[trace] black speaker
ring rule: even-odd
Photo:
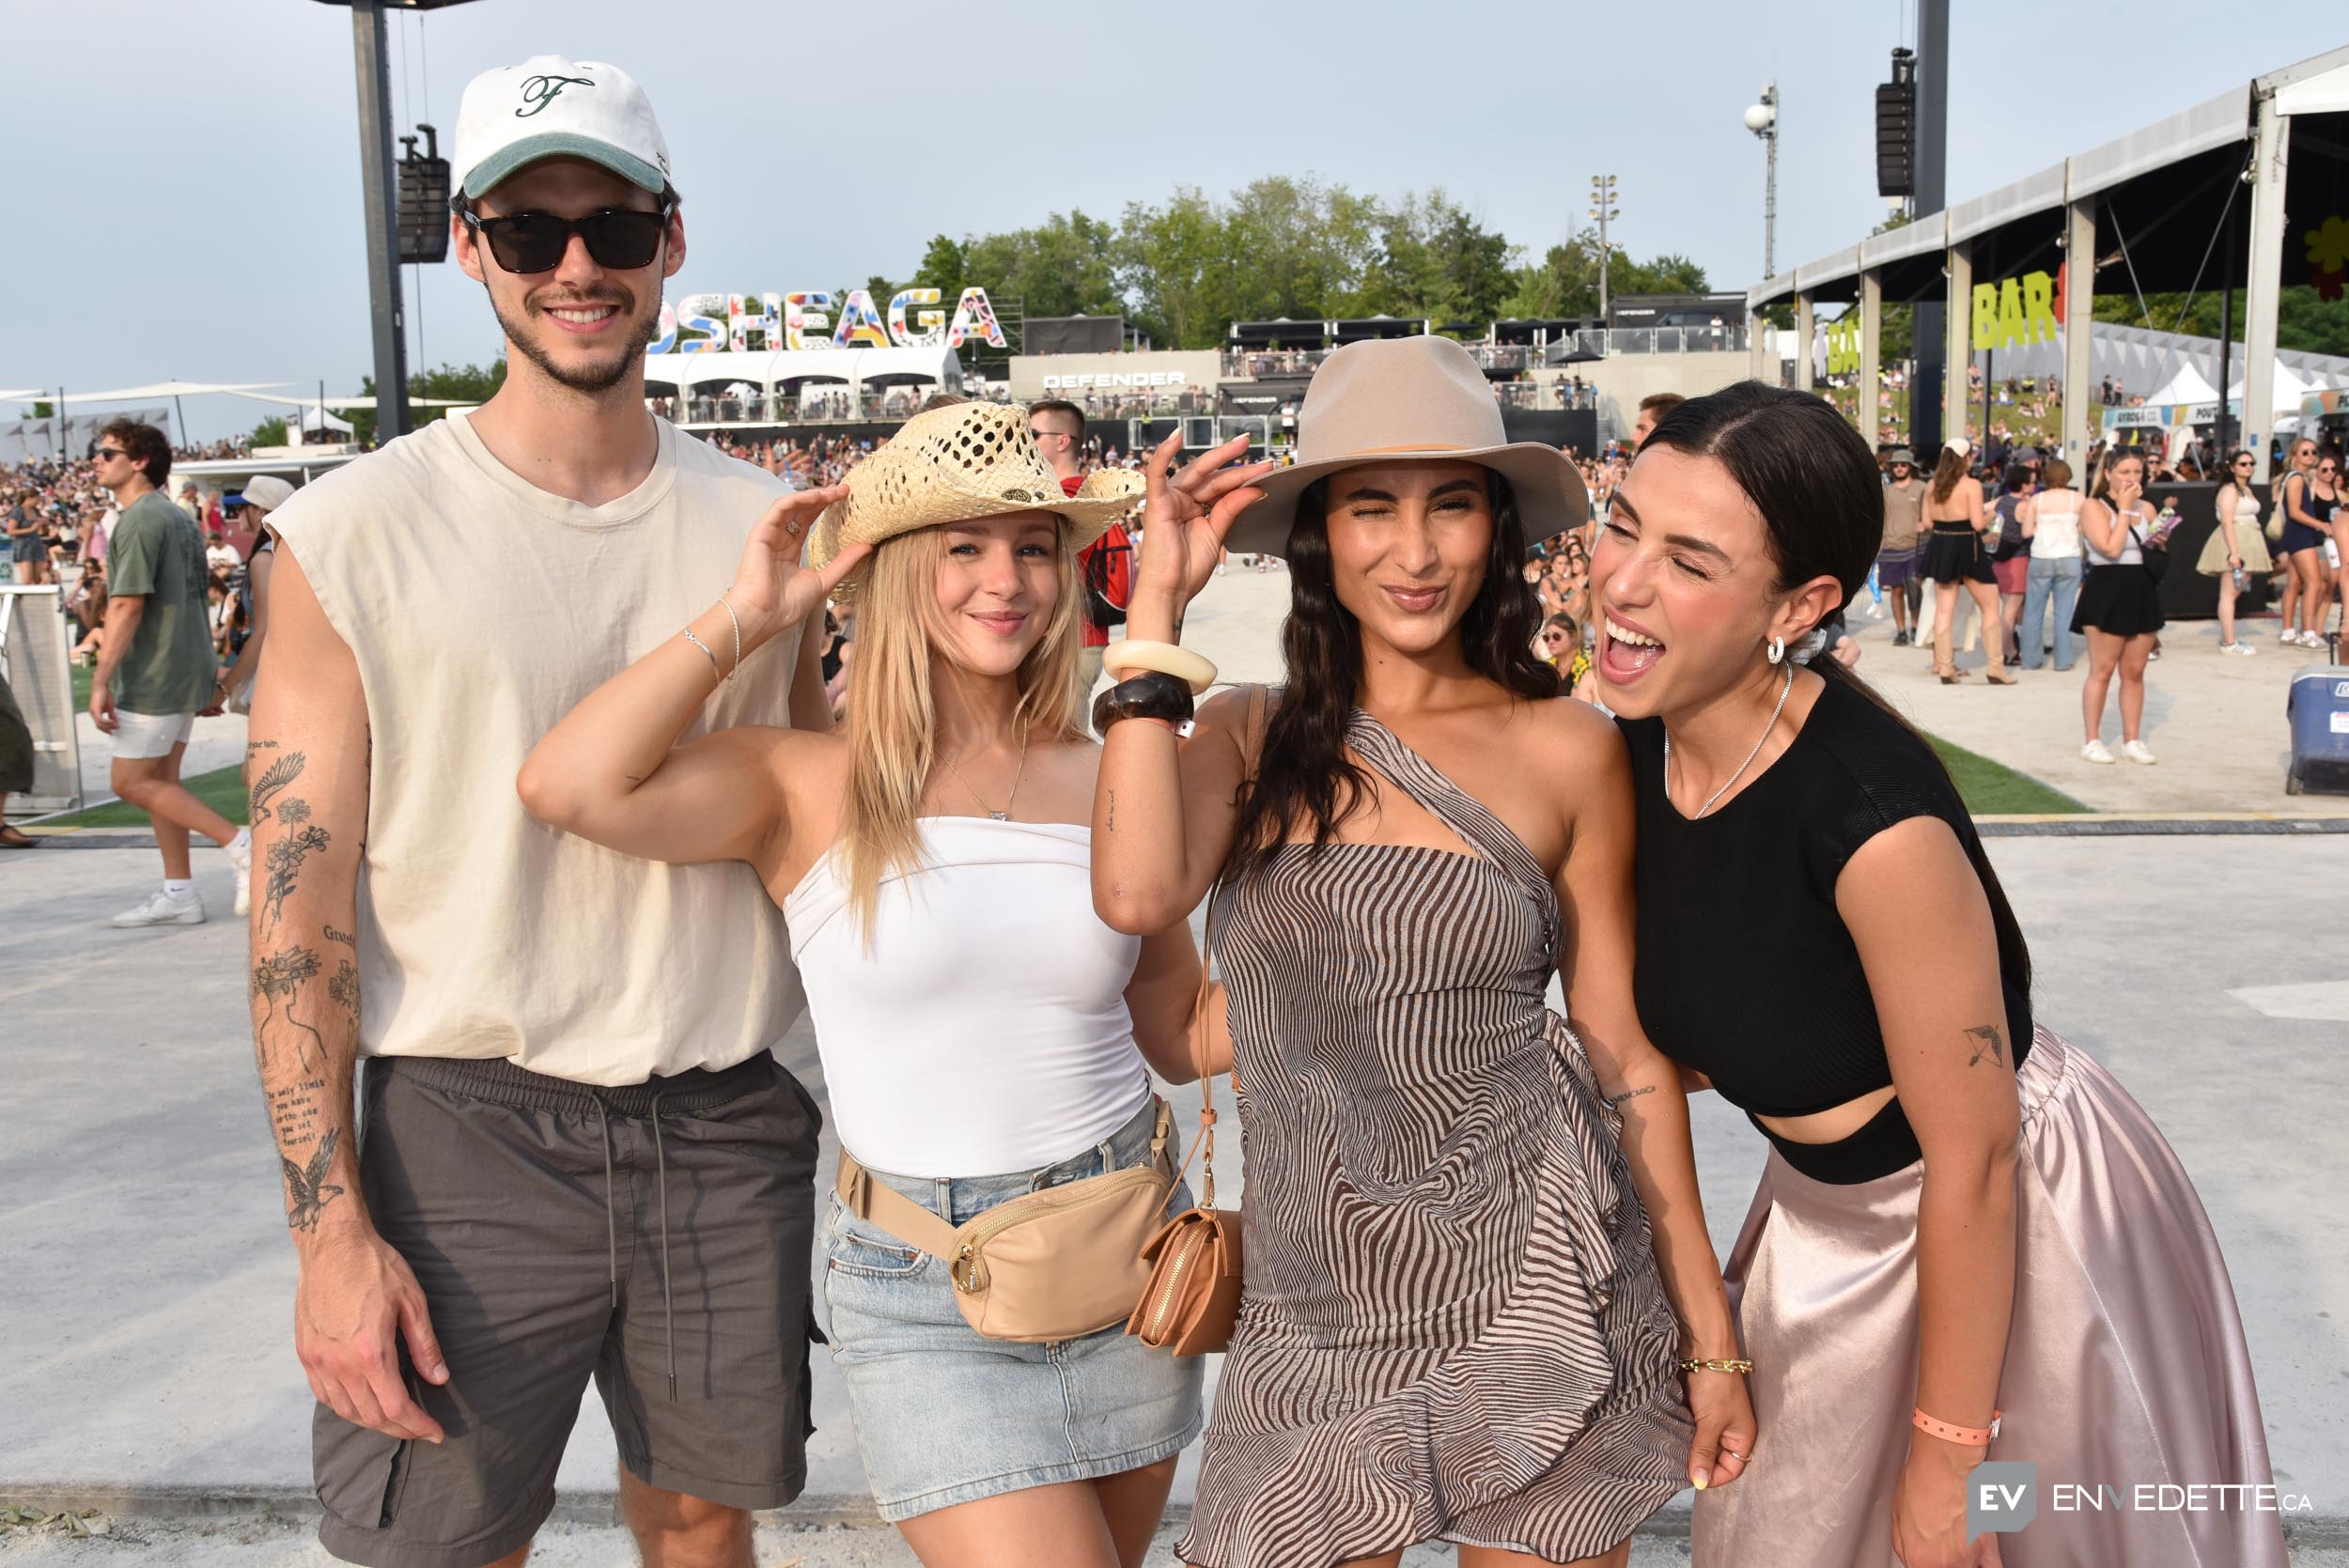
[[[1892,57],[1892,80],[1875,88],[1877,180],[1880,196],[1911,196],[1914,193],[1914,161],[1916,113],[1915,63],[1912,52],[1896,48]]]
[[[437,155],[437,130],[427,123],[417,126],[427,143],[427,151],[420,155],[416,149],[417,136],[400,137],[407,153],[397,163],[397,208],[398,254],[401,263],[438,263],[446,259],[449,241],[450,163]]]

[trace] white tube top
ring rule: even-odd
[[[843,857],[836,847],[817,862],[783,904],[842,1144],[873,1170],[939,1179],[1014,1172],[1062,1161],[1110,1136],[1143,1105],[1150,1088],[1123,995],[1139,957],[1140,939],[1112,931],[1095,913],[1090,884],[1090,828],[941,815],[923,819],[924,866],[882,881],[869,949],[842,881]]]

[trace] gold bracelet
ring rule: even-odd
[[[1678,1369],[1683,1374],[1701,1371],[1744,1375],[1751,1374],[1754,1364],[1751,1360],[1741,1358],[1684,1358],[1678,1362]]]
[[[1194,696],[1205,693],[1214,683],[1218,675],[1217,667],[1199,654],[1172,643],[1128,640],[1110,644],[1103,654],[1103,670],[1118,679],[1138,671],[1150,671],[1169,675],[1188,683]]]

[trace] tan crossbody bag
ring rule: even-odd
[[[990,1339],[1038,1343],[1082,1337],[1125,1321],[1143,1293],[1151,1268],[1143,1250],[1160,1226],[1175,1178],[1166,1151],[1173,1113],[1164,1099],[1158,1099],[1149,1163],[1039,1190],[993,1206],[957,1227],[872,1177],[847,1149],[842,1151],[835,1191],[848,1212],[947,1264],[957,1305],[974,1331]]]

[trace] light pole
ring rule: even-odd
[[[428,11],[468,2],[464,0],[320,0],[323,4],[346,6],[351,10],[360,135],[361,188],[366,227],[377,405],[376,439],[380,445],[409,432],[408,381],[399,270],[398,179],[394,159],[384,13],[391,8]]]
[[[1615,207],[1617,176],[1609,175],[1591,177],[1592,189],[1590,215],[1597,224],[1599,250],[1599,300],[1602,329],[1609,326],[1609,268],[1611,247],[1607,234],[1610,222],[1620,215]]]
[[[1774,243],[1779,99],[1773,81],[1764,86],[1758,101],[1744,111],[1744,123],[1749,130],[1765,143],[1766,150],[1765,217],[1765,279],[1775,276]]]

